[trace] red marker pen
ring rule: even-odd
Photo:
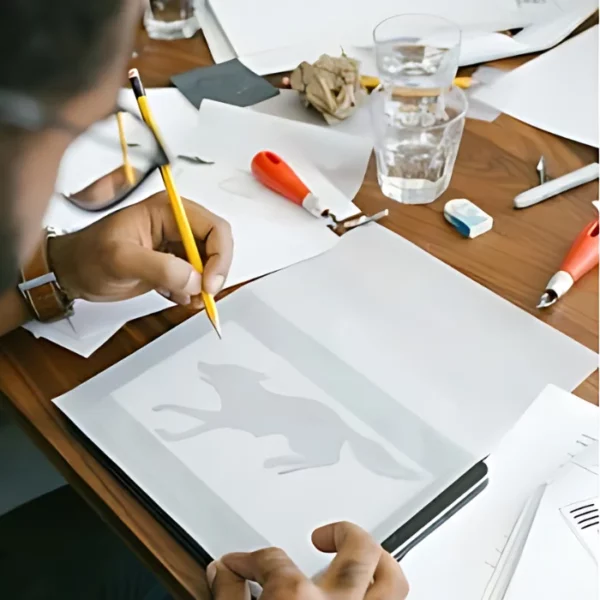
[[[553,304],[561,297],[580,279],[599,263],[598,248],[599,219],[597,218],[586,226],[577,237],[563,261],[559,270],[549,281],[537,307],[544,308]]]

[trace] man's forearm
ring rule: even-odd
[[[0,296],[0,337],[11,331],[21,326],[31,318],[26,303],[16,287]]]

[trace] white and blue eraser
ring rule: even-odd
[[[447,202],[444,207],[444,216],[448,222],[454,226],[460,234],[466,237],[474,238],[492,229],[493,223],[493,218],[467,199],[455,199]]]

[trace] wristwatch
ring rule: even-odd
[[[42,241],[27,267],[21,270],[21,282],[17,285],[31,311],[33,317],[37,320],[43,322],[50,322],[66,318],[73,314],[73,302],[61,288],[50,264],[48,257],[48,243],[51,238],[64,234],[65,232],[52,227],[47,227]]]

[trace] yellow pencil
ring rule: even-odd
[[[116,116],[118,125],[119,138],[123,156],[124,168],[125,175],[127,183],[131,186],[133,186],[135,182],[135,177],[134,173],[133,168],[129,160],[127,146],[124,129],[123,121],[121,112],[117,112]]]
[[[373,76],[368,76],[364,75],[360,77],[360,85],[368,90],[372,90],[378,86],[380,82],[378,78]],[[457,77],[453,79],[453,84],[462,89],[468,89],[472,85],[473,81],[471,77]]]
[[[175,218],[189,262],[199,273],[203,273],[203,266],[200,254],[180,196],[175,186],[170,166],[166,165],[160,168],[163,180],[174,214]],[[152,130],[158,139],[162,142],[157,125],[151,113],[143,85],[137,69],[130,69],[129,74],[129,79],[137,101],[143,119]],[[213,296],[203,291],[202,297],[208,317],[220,339],[221,332],[215,300]]]

